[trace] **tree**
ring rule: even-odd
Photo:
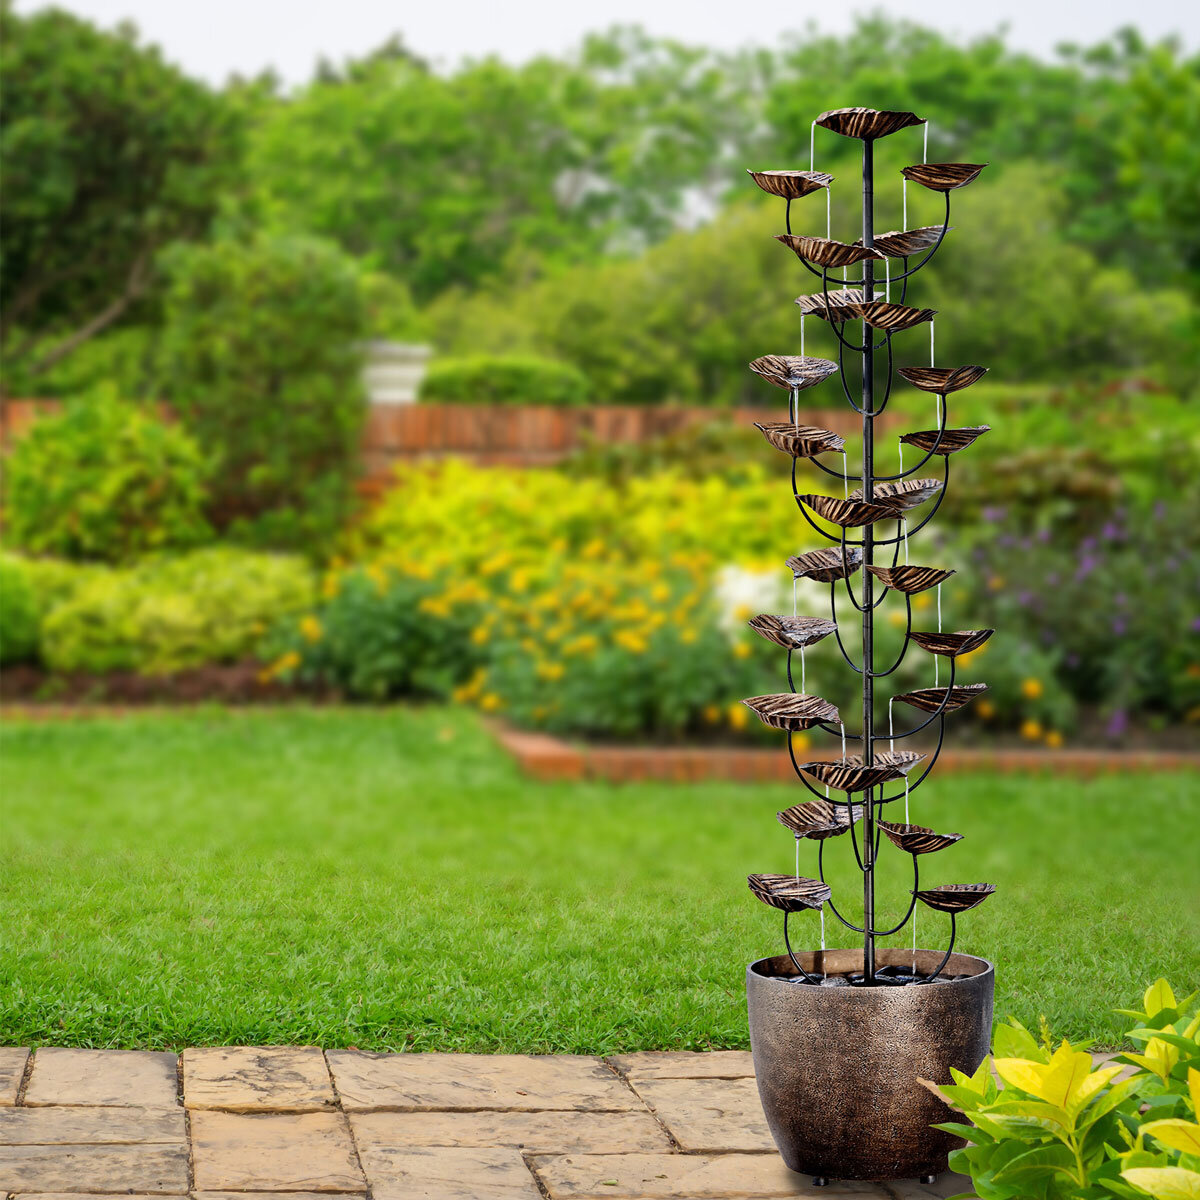
[[[216,93],[164,62],[156,48],[140,45],[130,24],[108,32],[55,8],[18,16],[7,2],[0,9],[0,155],[4,163],[4,219],[0,232],[0,337],[9,370],[34,377],[125,316],[152,284],[156,252],[168,242],[204,235],[237,161],[239,139],[237,114]]]

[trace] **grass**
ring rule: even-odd
[[[743,976],[746,960],[781,950],[780,921],[749,895],[742,878],[752,870],[789,870],[793,846],[772,815],[797,797],[794,788],[754,785],[539,785],[525,781],[465,711],[429,710],[313,710],[165,715],[59,724],[8,723],[0,732],[4,818],[0,846],[0,1042],[161,1048],[186,1044],[295,1042],[382,1049],[609,1052],[637,1048],[745,1047]],[[968,836],[941,856],[927,882],[988,879],[999,894],[962,921],[962,948],[997,961],[997,1011],[1033,1024],[1044,1013],[1057,1034],[1116,1042],[1124,1023],[1109,1010],[1134,1006],[1148,980],[1165,974],[1186,991],[1200,983],[1196,931],[1200,826],[1195,776],[1111,777],[1091,781],[983,775],[934,779],[914,798],[912,819]],[[893,852],[884,893],[890,912],[911,883]],[[921,943],[939,944],[945,933],[941,917],[922,916]],[[856,884],[843,869],[832,880],[846,898]],[[834,861],[850,856],[850,846],[832,843]]]

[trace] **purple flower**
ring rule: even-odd
[[[1126,595],[1123,593],[1117,593],[1114,597],[1114,604],[1119,607],[1124,607],[1128,602]]]
[[[1076,668],[1079,664],[1080,660],[1078,654],[1073,652],[1068,654],[1065,661],[1067,666],[1072,669]]]
[[[1119,737],[1123,735],[1128,727],[1128,719],[1125,710],[1121,709],[1117,709],[1112,714],[1107,724],[1106,731],[1110,737]]]
[[[1190,628],[1192,632],[1200,632],[1200,615],[1192,619]]]
[[[1006,514],[1006,509],[1002,506],[985,506],[982,510],[982,515],[985,520],[990,521],[1000,521]]]
[[[1161,499],[1156,501],[1153,510],[1154,517],[1158,520],[1164,519],[1167,511],[1165,502]]]
[[[1123,635],[1126,630],[1126,623],[1123,617],[1117,617],[1112,621],[1111,626],[1113,633],[1117,635]]]
[[[1019,604],[1023,607],[1028,607],[1033,605],[1036,598],[1033,592],[1025,590],[1019,593],[1017,598]]]
[[[1058,572],[1050,572],[1046,578],[1046,583],[1051,586],[1054,586],[1058,584],[1060,578]]]
[[[1178,560],[1173,557],[1169,557],[1164,560],[1162,565],[1167,572],[1174,573],[1178,568]]]
[[[1038,541],[1044,544],[1050,542],[1050,532],[1046,529],[1041,529],[1036,535]]]
[[[1097,565],[1099,560],[1095,556],[1085,553],[1081,558],[1078,569],[1075,574],[1076,581],[1080,581],[1087,578]]]
[[[1116,540],[1121,536],[1121,532],[1118,526],[1112,522],[1108,522],[1102,527],[1101,536],[1104,540]]]
[[[1080,544],[1080,549],[1083,551],[1090,551],[1095,549],[1097,544],[1095,537],[1088,536]]]

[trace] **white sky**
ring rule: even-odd
[[[857,11],[880,9],[936,28],[947,34],[972,35],[1007,25],[1012,45],[1046,56],[1062,40],[1091,42],[1130,22],[1151,38],[1178,32],[1190,49],[1200,45],[1200,5],[1182,0],[1064,0],[1004,0],[992,4],[969,0],[883,0],[877,3],[840,3],[836,0],[736,0],[718,5],[699,0],[427,0],[421,4],[364,0],[62,0],[57,4],[106,26],[127,17],[189,72],[220,84],[232,71],[251,75],[270,65],[289,83],[304,82],[320,54],[335,61],[365,53],[399,30],[412,50],[441,66],[492,52],[516,63],[542,52],[558,53],[575,44],[584,33],[617,24],[640,23],[652,33],[721,48],[767,43],[782,32],[801,28],[812,18],[823,30],[844,31]],[[18,0],[17,10],[27,12],[45,6],[40,0]]]

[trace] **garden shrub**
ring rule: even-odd
[[[150,558],[130,568],[93,572],[47,614],[42,626],[42,653],[47,666],[56,671],[102,672],[120,670],[157,674],[213,663],[232,662],[252,656],[268,627],[285,613],[302,611],[312,605],[315,585],[310,566],[301,558],[217,546],[174,557]]]
[[[973,1076],[952,1069],[952,1084],[927,1083],[964,1117],[936,1126],[968,1141],[968,1146],[950,1153],[950,1168],[970,1175],[977,1195],[992,1200],[1073,1200],[1084,1197],[1116,1197],[1122,1200],[1187,1200],[1200,1194],[1200,1023],[1195,992],[1180,1001],[1163,978],[1146,989],[1141,1011],[1119,1010],[1136,1022],[1127,1035],[1138,1050],[1119,1055],[1116,1062],[1097,1067],[1089,1053],[1064,1041],[1055,1049],[1047,1032],[1040,1041],[1014,1020],[995,1026],[994,1059],[985,1059]],[[1124,1068],[1133,1068],[1128,1078],[1118,1079]]]
[[[431,364],[421,383],[420,400],[425,403],[457,403],[489,405],[538,405],[568,406],[586,404],[591,387],[584,373],[569,364],[541,357],[496,355],[441,359]]]
[[[106,395],[76,402],[60,414],[40,419],[18,440],[7,460],[5,474],[5,517],[10,543],[29,552],[82,560],[124,562],[151,551],[192,546],[211,539],[211,531],[203,517],[209,465],[188,433],[141,409]]]
[[[348,510],[365,407],[361,373],[365,308],[356,263],[328,244],[311,238],[259,236],[248,242],[225,240],[202,246],[179,246],[170,254],[159,371],[164,396],[215,460],[210,513],[215,524],[238,541],[284,548],[319,550],[341,525]]]
[[[0,557],[0,665],[6,665],[36,661],[39,647],[39,616],[34,589],[21,560],[3,553]]]

